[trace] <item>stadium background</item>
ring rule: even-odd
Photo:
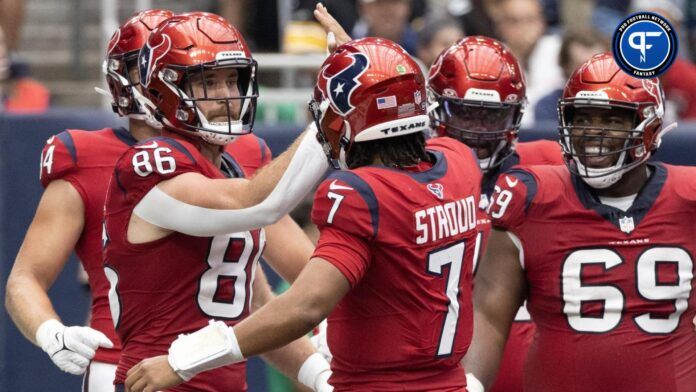
[[[0,21],[5,33],[0,38],[0,223],[0,290],[4,294],[5,281],[42,191],[38,179],[38,157],[46,138],[67,128],[92,129],[126,124],[110,112],[107,101],[95,93],[94,86],[104,87],[101,66],[104,44],[115,28],[136,10],[147,8],[167,8],[177,12],[200,10],[219,12],[241,25],[259,63],[261,91],[260,108],[255,132],[265,139],[275,155],[283,151],[307,121],[305,106],[311,90],[314,73],[323,60],[324,35],[320,27],[311,22],[311,11],[316,1],[264,0],[146,1],[88,0],[4,0],[0,2]],[[354,37],[380,30],[385,37],[397,31],[403,45],[427,65],[445,42],[463,33],[491,35],[508,43],[525,64],[530,102],[520,139],[556,138],[555,103],[565,70],[578,57],[603,45],[621,18],[632,11],[650,9],[667,17],[679,29],[680,57],[674,69],[663,76],[668,98],[668,122],[679,120],[679,127],[667,136],[656,158],[671,163],[696,165],[696,68],[693,63],[696,48],[696,0],[605,1],[581,0],[329,0],[324,2]],[[3,308],[0,312],[0,391],[51,391],[78,390],[81,379],[58,371],[45,354],[22,337]],[[80,281],[77,261],[70,261],[50,292],[58,313],[67,325],[85,323],[90,296]],[[289,390],[268,381],[267,369],[259,360],[250,361],[249,391]],[[379,6],[406,7],[404,20],[384,21]],[[299,220],[307,220],[306,206],[295,212]],[[271,272],[271,280],[277,287],[281,281]],[[515,41],[522,34],[527,42]],[[6,63],[10,72],[2,72]]]

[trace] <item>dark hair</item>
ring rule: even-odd
[[[574,44],[578,44],[585,47],[592,47],[598,45],[602,45],[607,51],[610,47],[608,39],[604,35],[594,28],[586,27],[584,28],[578,28],[566,31],[563,35],[562,42],[559,52],[559,64],[564,68],[570,64],[570,47]]]
[[[422,161],[430,162],[431,160],[425,149],[425,137],[423,131],[407,135],[363,142],[355,142],[347,153],[346,162],[349,168],[352,169],[373,164],[373,160],[377,156],[381,159],[382,163],[386,166],[397,168],[401,168],[415,165]]]
[[[464,32],[459,22],[450,18],[434,18],[426,20],[422,28],[418,31],[417,42],[417,46],[421,48],[429,46],[437,35],[442,31],[449,28],[455,28]]]

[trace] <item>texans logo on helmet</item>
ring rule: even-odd
[[[656,79],[642,79],[642,86],[649,94],[655,98],[658,103],[658,106],[662,106],[663,98],[661,91],[659,87],[659,84]]]
[[[352,53],[348,55],[353,59],[351,64],[330,78],[327,84],[329,99],[333,106],[344,116],[351,112],[356,107],[350,103],[350,98],[352,94],[361,84],[358,79],[365,71],[368,67],[369,63],[369,59],[363,53]]]
[[[166,34],[162,36],[162,41],[154,47],[150,46],[149,41],[142,49],[139,56],[139,63],[140,81],[142,86],[148,86],[151,79],[151,74],[157,61],[166,55],[169,51],[171,47],[171,38]],[[153,53],[161,47],[166,46],[157,57],[153,59]]]
[[[114,34],[111,40],[107,49],[107,53],[111,53],[115,48],[120,40],[121,35],[121,31],[119,28]]]

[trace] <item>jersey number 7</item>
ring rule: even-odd
[[[446,273],[445,268],[449,264],[449,272],[447,276],[446,294],[449,300],[448,311],[444,321],[440,336],[436,358],[446,357],[452,354],[459,316],[460,305],[458,301],[460,281],[465,250],[465,242],[459,242],[448,247],[429,252],[427,264],[427,272],[436,276],[441,276]]]

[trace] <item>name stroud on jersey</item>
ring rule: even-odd
[[[474,196],[468,196],[466,198],[434,206],[421,210],[415,212],[416,230],[418,234],[416,241],[417,244],[423,244],[430,241],[436,241],[475,229],[477,224],[477,208]]]

